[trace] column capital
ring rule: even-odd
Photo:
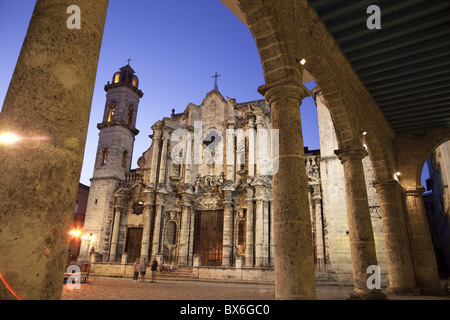
[[[194,201],[188,198],[183,197],[183,198],[180,203],[183,207],[184,209],[188,209],[192,207],[194,205]]]
[[[367,150],[362,146],[354,146],[350,148],[348,148],[335,150],[334,152],[341,162],[343,163],[350,160],[361,160],[367,156],[368,154]]]
[[[162,133],[162,138],[165,142],[166,141],[170,140],[171,134],[173,130],[166,127],[164,127],[164,129]]]
[[[387,188],[391,188],[398,187],[402,188],[401,184],[396,180],[394,179],[388,179],[380,181],[382,180],[373,181],[373,186],[378,190],[382,190]]]
[[[322,95],[322,92],[319,86],[317,86],[310,91],[312,96],[315,101],[316,101],[317,97],[320,95]]]
[[[406,187],[404,188],[406,196],[423,196],[421,195],[425,192],[425,188],[422,186],[417,186],[415,187]]]
[[[258,92],[263,95],[269,104],[278,99],[283,98],[290,98],[298,100],[300,102],[305,98],[311,95],[310,91],[301,83],[296,82],[292,79],[287,79],[282,81],[272,83],[268,83],[263,85],[258,88]]]

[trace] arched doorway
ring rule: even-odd
[[[421,182],[425,189],[423,196],[424,204],[426,212],[439,274],[441,278],[447,278],[450,274],[450,223],[449,219],[450,209],[450,193],[449,189],[450,175],[450,140],[443,143],[439,146],[430,154],[425,163],[422,172]]]
[[[222,266],[223,240],[223,220],[224,214],[223,210],[215,210],[213,211],[196,211],[195,224],[194,247],[194,254],[200,254],[201,258],[201,266]]]
[[[177,261],[176,246],[177,248],[177,225],[175,221],[169,221],[166,226],[164,236],[164,254],[165,260],[166,258],[169,263],[176,261]]]

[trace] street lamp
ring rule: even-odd
[[[80,237],[82,235],[82,231],[79,229],[73,229],[68,233],[71,235],[76,238]]]
[[[0,144],[3,144],[8,145],[13,144],[17,142],[22,139],[18,135],[8,132],[0,134]]]

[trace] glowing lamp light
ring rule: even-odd
[[[13,144],[21,140],[21,137],[12,133],[7,133],[9,132],[0,134],[0,144]]]
[[[300,64],[303,65],[305,65],[306,61],[307,60],[303,58],[303,59],[300,60]]]
[[[71,233],[69,234],[75,237],[80,237],[82,235],[82,231],[78,229],[73,229],[75,230],[72,230],[68,233]]]
[[[401,173],[400,172],[396,172],[395,174],[397,177],[401,175]]]

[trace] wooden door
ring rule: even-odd
[[[223,238],[223,210],[216,210],[214,211],[196,211],[195,223],[194,246],[194,254],[201,254],[201,265],[206,266],[222,266]]]
[[[133,264],[136,259],[136,258],[140,258],[141,248],[142,237],[143,233],[143,229],[141,228],[128,228],[126,246],[125,252],[129,253],[128,254],[128,262]]]

